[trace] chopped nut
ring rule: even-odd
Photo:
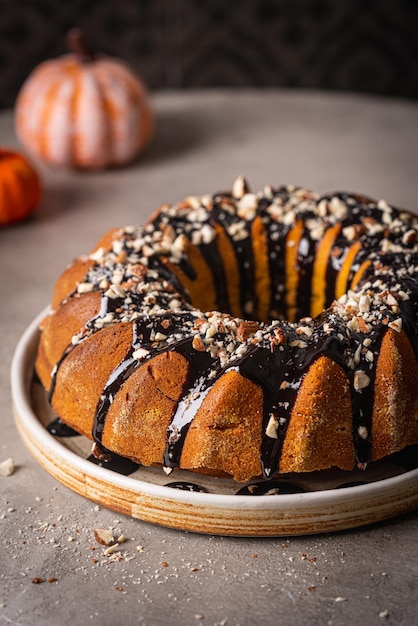
[[[144,265],[137,263],[138,264],[131,265],[129,268],[129,273],[133,275],[142,280],[146,275],[147,273],[147,269]]]
[[[92,283],[86,282],[82,282],[84,283],[79,283],[77,286],[77,292],[81,294],[90,292],[93,290],[94,286]]]
[[[202,227],[201,232],[202,240],[204,244],[208,244],[212,242],[216,237],[216,232],[214,228],[207,224],[206,224]]]
[[[205,334],[205,338],[207,339],[211,339],[212,338],[217,334],[218,330],[215,325],[210,325],[207,329]]]
[[[359,330],[364,333],[368,332],[369,328],[369,327],[366,321],[365,321],[363,317],[359,317],[358,320],[358,322]]]
[[[95,539],[99,544],[103,545],[108,546],[114,542],[114,537],[111,531],[104,529],[99,528],[94,530],[94,535]]]
[[[371,299],[370,296],[366,295],[362,295],[360,298],[359,304],[359,308],[360,312],[369,312],[370,310]]]
[[[258,322],[254,321],[244,321],[240,323],[237,332],[237,337],[240,341],[244,341],[256,333],[259,328]]]
[[[134,359],[140,360],[145,357],[149,354],[149,351],[143,348],[138,348],[138,349],[134,351],[132,355]]]
[[[356,230],[353,224],[342,229],[342,233],[345,238],[349,241],[353,241],[356,237]]]
[[[267,436],[271,438],[277,439],[278,437],[278,428],[279,424],[278,420],[274,414],[270,414],[270,418],[265,431]]]
[[[364,440],[368,438],[368,429],[364,426],[359,426],[358,431],[360,438],[364,439]]]
[[[232,194],[234,198],[238,199],[242,198],[245,194],[249,192],[249,188],[248,184],[246,180],[243,176],[238,176],[235,181],[232,188]]]
[[[192,342],[192,345],[194,349],[201,352],[205,351],[205,346],[200,335],[195,335]]]
[[[0,463],[0,475],[3,476],[9,476],[13,474],[15,469],[14,462],[13,460],[10,456],[9,458],[5,460]]]
[[[125,290],[119,285],[115,284],[112,284],[108,290],[106,291],[104,295],[109,298],[113,299],[120,298],[125,298],[126,294]]]
[[[362,390],[363,389],[367,387],[370,383],[370,377],[362,370],[357,370],[354,374],[354,387],[356,391]]]
[[[157,341],[163,341],[167,339],[167,335],[160,332],[157,332],[155,335],[154,339]]]
[[[341,220],[345,218],[347,214],[347,207],[343,201],[339,198],[337,196],[333,196],[329,202],[329,206],[331,213]]]
[[[417,238],[417,233],[415,230],[411,229],[404,233],[403,238],[402,236],[402,241],[405,245],[409,245],[415,242]]]
[[[326,217],[328,212],[328,204],[327,200],[323,199],[318,203],[317,208],[318,215],[322,217]]]
[[[107,556],[118,551],[120,548],[119,543],[116,542],[105,549],[103,553],[106,557]]]
[[[302,349],[306,348],[308,345],[307,343],[301,340],[293,340],[295,341],[291,341],[289,344],[290,347],[294,347]]]
[[[387,305],[392,307],[393,306],[397,306],[398,304],[398,302],[394,296],[390,293],[387,296],[386,301]]]
[[[367,350],[365,354],[365,357],[367,361],[372,362],[374,361],[374,355],[372,351],[368,350]]]
[[[310,336],[313,334],[313,330],[311,327],[307,326],[301,326],[297,328],[296,329],[296,333],[299,335],[303,334],[309,337]]]
[[[355,332],[357,332],[359,329],[359,318],[358,318],[355,316],[353,316],[347,323],[347,327],[350,331]]]
[[[281,328],[277,327],[278,328],[274,328],[275,343],[284,344],[286,343],[286,336],[284,332]]]
[[[402,318],[399,318],[390,322],[389,322],[388,326],[397,332],[401,332],[402,328]]]
[[[324,228],[321,226],[317,226],[310,231],[310,235],[311,239],[315,241],[319,241],[322,237],[324,233]]]

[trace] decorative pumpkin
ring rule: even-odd
[[[4,225],[23,220],[31,214],[35,209],[39,201],[41,194],[41,188],[39,179],[37,173],[25,157],[15,151],[3,148],[0,148],[0,225]]]
[[[133,160],[149,142],[153,129],[153,117],[145,87],[139,78],[120,60],[92,55],[88,52],[81,31],[74,29],[68,33],[68,44],[73,53],[41,63],[23,84],[16,103],[16,128],[19,139],[31,152],[51,163],[69,167],[97,169],[124,164]]]

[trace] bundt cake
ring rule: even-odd
[[[116,228],[105,235],[90,255],[76,259],[57,281],[50,312],[43,321],[35,368],[57,415],[68,426],[93,441],[94,456],[105,459],[113,453],[144,465],[161,465],[168,474],[177,467],[243,481],[263,475],[265,479],[289,472],[308,472],[334,467],[350,471],[418,442],[418,322],[418,266],[417,217],[380,201],[345,192],[322,195],[294,186],[267,187],[253,194],[241,176],[228,192],[189,198],[175,205],[162,205],[143,227]]]

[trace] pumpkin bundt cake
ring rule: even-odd
[[[50,314],[43,320],[35,369],[57,414],[64,423],[92,440],[96,457],[113,453],[145,465],[161,464],[168,475],[176,467],[247,481],[262,474],[266,480],[283,473],[313,471],[333,467],[352,471],[418,442],[417,332],[418,290],[418,217],[379,201],[347,192],[321,195],[293,186],[268,187],[256,194],[250,192],[244,178],[238,178],[230,192],[187,198],[178,204],[161,206],[144,227],[128,227],[109,231],[90,255],[75,260],[57,281]]]

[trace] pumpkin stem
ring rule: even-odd
[[[71,52],[73,52],[81,63],[88,63],[94,61],[94,56],[91,52],[87,45],[86,39],[83,31],[79,28],[72,28],[67,34],[66,39],[67,45]]]

